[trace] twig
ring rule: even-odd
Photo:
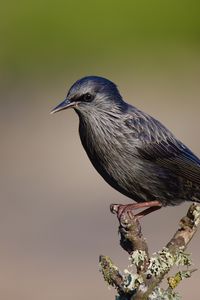
[[[190,266],[190,260],[188,256],[184,251],[197,230],[197,227],[200,221],[200,205],[192,204],[188,211],[186,216],[181,219],[178,229],[172,238],[162,250],[157,253],[157,256],[149,257],[148,247],[146,241],[141,232],[141,226],[138,220],[138,218],[126,212],[119,220],[120,245],[131,255],[131,263],[136,266],[136,275],[130,272],[122,274],[116,266],[112,263],[111,259],[106,256],[100,256],[100,263],[102,272],[107,283],[113,286],[117,289],[120,300],[139,300],[156,299],[156,290],[160,294],[162,289],[159,288],[160,283],[174,265],[178,266],[183,265]],[[177,279],[177,284],[183,279],[190,276],[184,276],[185,272],[179,272],[173,277],[171,277],[171,282]],[[163,293],[172,295],[173,291],[168,279],[169,288]],[[188,270],[186,274],[191,274],[193,270]],[[117,212],[117,207],[115,204],[114,212]]]
[[[119,221],[120,244],[125,251],[127,251],[131,256],[135,250],[139,251],[137,252],[139,253],[143,253],[145,258],[142,262],[142,259],[139,264],[137,266],[137,273],[140,274],[142,270],[143,271],[147,270],[149,259],[148,245],[147,244],[145,239],[142,234],[141,227],[138,218],[133,215],[127,212],[122,215],[122,216]],[[113,208],[111,212],[115,214],[116,214],[118,209],[117,205],[116,205],[111,208]]]

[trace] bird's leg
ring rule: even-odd
[[[133,211],[137,209],[144,208],[148,208],[143,211],[135,215],[136,217],[140,218],[152,212],[161,208],[162,206],[162,204],[158,201],[150,201],[148,202],[137,203],[122,205],[124,204],[111,204],[110,209],[112,213],[117,214],[118,219],[121,219],[124,214],[127,213],[130,217],[133,216]]]
[[[161,204],[160,206],[156,206],[150,207],[142,211],[135,215],[135,217],[140,218],[141,218],[149,214],[150,213],[155,211],[161,208],[162,206]]]

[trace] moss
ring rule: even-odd
[[[113,263],[109,257],[105,256],[100,256],[100,265],[105,281],[116,288],[118,293],[115,300],[128,300],[133,299],[156,300],[180,300],[180,296],[174,290],[184,278],[189,278],[195,270],[189,270],[188,267],[191,266],[192,262],[189,254],[184,252],[184,250],[196,231],[196,226],[198,225],[200,218],[200,206],[193,204],[190,207],[185,217],[181,219],[180,226],[166,247],[156,253],[149,259],[147,245],[146,247],[147,251],[137,245],[133,249],[142,249],[144,250],[135,250],[129,258],[130,264],[122,274],[119,270]],[[166,290],[159,287],[160,284],[169,271],[174,266],[179,268],[185,266],[187,270],[183,271],[180,271],[173,276],[171,276],[167,279],[168,283],[168,286]],[[124,249],[129,253],[130,253],[129,249]],[[121,235],[125,234],[122,230]]]
[[[130,259],[131,263],[137,267],[142,263],[147,260],[147,256],[145,251],[141,250],[135,250],[132,254],[129,259]]]
[[[165,272],[175,265],[178,266],[190,266],[192,263],[190,257],[190,255],[186,253],[182,250],[179,250],[173,255],[170,253],[168,248],[164,248],[156,253],[155,252],[156,256],[151,257],[148,269],[146,273],[152,275],[156,276],[156,277]]]
[[[109,285],[113,286],[117,285],[115,284],[115,280],[116,276],[119,276],[120,279],[120,276],[122,280],[122,276],[119,273],[119,272],[118,268],[114,265],[111,259],[107,256],[101,256],[100,259],[100,264],[99,262],[100,267],[100,271],[102,272],[104,279]]]
[[[179,271],[174,277],[169,277],[168,280],[168,284],[171,289],[175,289],[182,279]]]
[[[153,292],[149,297],[149,300],[179,300],[181,299],[179,294],[174,292],[175,291],[168,291],[168,290],[166,291],[160,288],[156,288]]]
[[[163,248],[162,250],[156,253],[155,252],[156,256],[153,256],[150,260],[149,266],[147,271],[146,273],[157,277],[158,276],[163,273],[170,269],[174,264],[174,258],[167,248]]]
[[[142,276],[138,275],[139,274],[134,274],[126,269],[125,271],[124,269],[124,277],[123,275],[124,281],[124,287],[130,291],[134,291],[135,290],[143,283],[143,279]]]
[[[177,266],[191,266],[192,264],[191,257],[190,259],[190,254],[186,253],[181,249],[182,250],[177,251],[174,256],[175,264]]]
[[[177,286],[183,279],[191,277],[192,273],[197,270],[189,270],[185,271],[180,271],[174,276],[168,278],[167,281],[168,279],[168,284],[171,289],[175,289]]]

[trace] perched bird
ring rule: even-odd
[[[101,77],[93,76],[87,76],[75,82],[70,89],[65,100],[51,111],[53,113],[70,108],[74,108],[79,118],[79,133],[82,144],[90,160],[95,168],[108,184],[124,195],[136,201],[136,204],[125,205],[121,205],[118,214],[122,214],[126,210],[130,210],[136,208],[146,207],[148,208],[137,216],[142,216],[163,206],[172,205],[177,205],[184,201],[189,201],[200,202],[200,159],[196,156],[165,127],[157,120],[133,106],[125,102],[120,94],[116,85],[111,81]]]

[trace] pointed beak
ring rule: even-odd
[[[76,102],[72,101],[70,101],[70,100],[66,98],[65,100],[58,105],[53,109],[51,110],[50,114],[53,114],[59,111],[64,110],[68,108],[76,106]]]

